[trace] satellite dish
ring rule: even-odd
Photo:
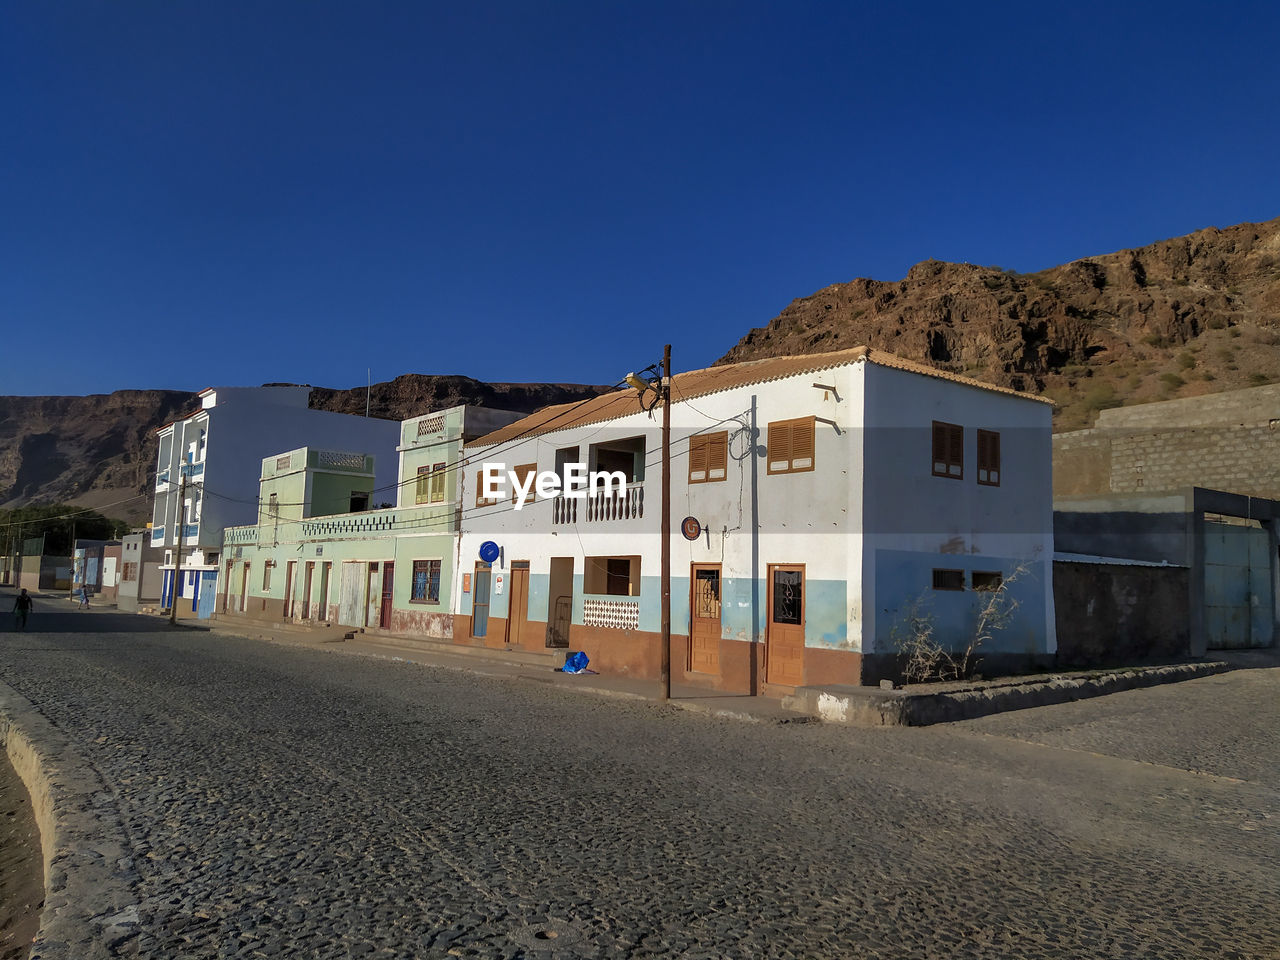
[[[484,541],[479,548],[479,555],[481,560],[487,563],[491,563],[498,558],[500,551],[499,546],[493,541]]]

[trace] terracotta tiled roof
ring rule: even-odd
[[[864,361],[1052,405],[1049,399],[941,370],[882,351],[861,346],[828,353],[775,357],[678,373],[672,378],[672,395],[675,403],[743,386],[823,371],[859,361]],[[486,446],[572,427],[602,422],[640,412],[635,391],[629,388],[575,403],[550,406],[478,439],[471,446]]]

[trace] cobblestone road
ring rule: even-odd
[[[146,957],[893,957],[1280,957],[1277,737],[1280,670],[1250,671],[941,728],[864,730],[804,724],[750,726],[635,702],[596,699],[552,687],[189,631],[169,632],[153,621],[40,603],[30,633],[0,635],[0,678],[31,701],[80,748],[108,788],[133,853],[140,933],[123,948]]]

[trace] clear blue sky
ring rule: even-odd
[[[464,374],[487,380],[611,382],[674,345],[677,370],[706,365],[797,297],[860,275],[895,280],[922,258],[964,260],[1026,271],[1213,226],[1280,217],[1280,9],[1274,4],[973,4],[640,2],[36,2],[0,4],[0,394],[82,394],[131,387],[188,388],[285,380],[344,388],[409,372]]]

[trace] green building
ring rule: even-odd
[[[404,635],[448,639],[452,637],[451,595],[456,566],[461,513],[461,465],[464,443],[521,417],[519,413],[462,405],[404,421],[400,429],[398,481],[394,489],[375,489],[373,456],[303,448],[263,459],[257,524],[225,529],[217,610],[228,617],[338,624]]]

